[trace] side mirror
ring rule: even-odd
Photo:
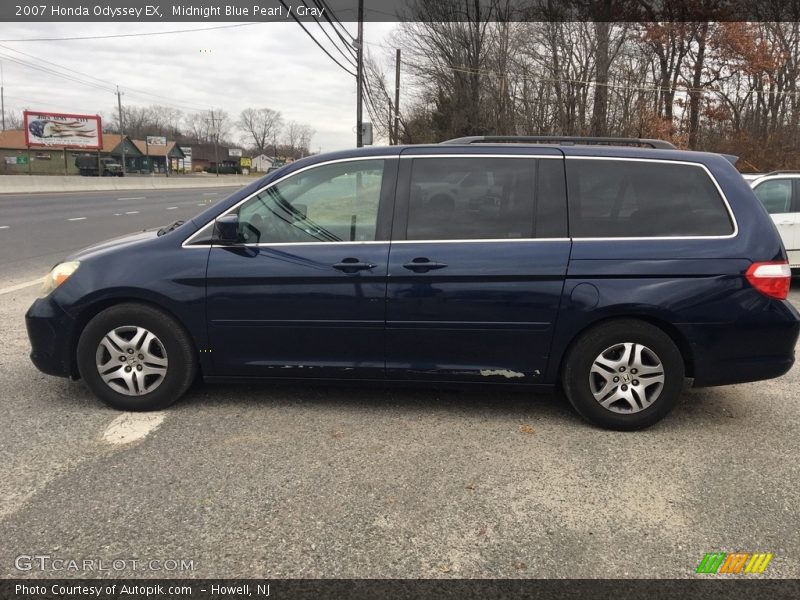
[[[239,220],[237,214],[228,214],[218,218],[215,222],[214,235],[214,241],[223,244],[235,244],[239,242]]]

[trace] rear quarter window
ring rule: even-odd
[[[572,159],[567,159],[567,170],[570,234],[574,237],[608,238],[629,237],[725,236],[734,233],[734,227],[722,196],[706,170],[699,165],[629,160]]]

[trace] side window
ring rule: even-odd
[[[247,201],[238,210],[241,239],[247,243],[294,243],[353,241],[375,241],[378,210],[384,167],[384,160],[349,161],[316,167],[291,176]]]
[[[567,159],[567,171],[570,225],[570,232],[573,237],[659,237],[728,235],[733,233],[733,225],[721,195],[707,173],[700,166],[626,160]]]
[[[754,192],[766,209],[771,214],[778,214],[791,212],[792,190],[792,179],[775,179],[763,182],[754,188]]]
[[[407,232],[407,240],[506,239],[521,239],[534,237],[536,207],[534,202],[535,188],[536,160],[528,158],[469,158],[423,158],[413,159],[411,174]],[[542,234],[550,238],[553,234],[543,225]],[[548,171],[548,181],[553,184],[553,176]],[[560,165],[562,161],[549,161]],[[563,194],[561,204],[563,214]]]

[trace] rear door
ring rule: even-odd
[[[532,383],[541,381],[548,358],[571,246],[567,233],[563,154],[557,149],[537,150],[537,156],[506,149],[484,154],[472,147],[469,154],[431,153],[430,149],[410,150],[402,154],[389,266],[387,293],[387,377],[398,379],[463,380]]]

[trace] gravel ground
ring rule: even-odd
[[[688,392],[667,420],[641,433],[600,431],[584,423],[557,397],[504,390],[467,392],[407,389],[197,385],[177,406],[144,422],[134,422],[94,400],[82,383],[43,376],[31,365],[22,315],[37,293],[35,287],[4,295],[0,304],[0,412],[0,577],[124,576],[159,577],[166,573],[133,567],[130,560],[192,560],[192,570],[169,573],[186,577],[496,578],[565,577],[691,577],[706,551],[762,551],[776,554],[763,577],[800,577],[800,539],[797,510],[800,499],[800,366],[778,380]],[[127,560],[122,570],[63,572],[16,569],[16,556],[39,554],[62,559]],[[120,443],[119,431],[128,425],[132,436]],[[793,286],[792,301],[800,305],[800,285]]]

